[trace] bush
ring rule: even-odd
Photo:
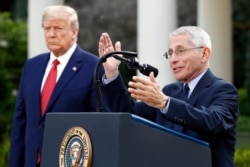
[[[16,94],[15,92],[17,91],[22,69],[24,63],[27,58],[27,26],[26,22],[19,20],[12,20],[10,14],[3,11],[0,15],[0,60],[0,93],[1,91],[0,98],[0,149],[1,147],[0,156],[0,166],[3,167],[8,166],[8,155],[10,144],[10,137],[11,119],[12,119],[15,102]]]
[[[238,88],[239,100],[239,105],[240,115],[245,116],[250,116],[250,111],[247,99],[247,92],[245,88],[240,88],[239,90]]]
[[[237,167],[250,167],[250,137],[250,117],[240,115],[238,122],[237,129],[237,147],[235,152],[234,159],[236,166]]]
[[[250,148],[244,148],[240,149],[236,149],[234,159],[234,161],[236,165],[236,167],[250,167]]]
[[[238,119],[237,128],[237,132],[250,132],[250,117],[248,116],[244,116],[240,115]]]
[[[0,145],[1,150],[0,153],[0,166],[3,167],[8,167],[8,159],[10,144],[10,139],[9,135],[10,137],[9,133],[10,129],[10,125],[9,123],[5,130],[3,134],[1,136],[1,140],[2,138]]]

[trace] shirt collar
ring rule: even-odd
[[[50,53],[50,57],[49,64],[53,64],[51,63],[56,59],[58,59],[60,61],[60,65],[66,65],[68,61],[72,55],[75,50],[77,46],[75,42],[68,51],[64,54],[58,57],[56,57],[51,51]]]
[[[194,89],[199,81],[208,69],[206,70],[200,74],[188,83],[189,89],[190,94]]]

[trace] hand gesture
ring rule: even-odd
[[[153,72],[151,72],[149,76],[149,80],[146,79],[141,77],[135,76],[132,77],[133,81],[130,81],[128,85],[129,85],[128,91],[131,93],[131,97],[135,99],[143,101],[143,102],[152,107],[158,108],[160,109],[164,109],[168,100],[169,97],[165,95],[162,91],[160,87],[157,83]]]
[[[106,54],[110,52],[117,51],[121,51],[121,44],[118,40],[115,44],[115,48],[113,45],[110,37],[108,33],[102,33],[99,40],[99,46],[98,50],[99,54],[99,57],[101,57]],[[115,59],[116,58],[110,57],[103,63],[103,64],[105,72],[106,78],[109,79],[114,77],[118,75],[119,71],[118,70],[120,63],[120,61]],[[119,56],[121,56],[120,54]]]

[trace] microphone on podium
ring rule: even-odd
[[[102,102],[100,88],[101,80],[99,77],[99,71],[98,73],[101,64],[107,60],[107,58],[112,57],[116,58],[118,60],[127,64],[128,68],[133,69],[137,69],[143,74],[149,76],[150,73],[153,72],[155,77],[157,77],[158,73],[158,69],[150,65],[146,64],[140,64],[137,58],[136,59],[137,54],[136,52],[124,51],[113,51],[115,52],[111,52],[104,55],[100,58],[95,68],[94,73],[94,80],[96,88],[97,107],[97,112],[101,112],[103,110],[102,106]],[[133,56],[131,58],[127,58],[117,55],[120,54],[129,56]]]
[[[155,77],[157,77],[158,73],[158,69],[150,65],[146,64],[140,64],[137,58],[136,57],[130,58],[126,58],[121,56],[115,55],[113,55],[113,57],[127,64],[127,66],[131,69],[137,69],[143,74],[149,76],[150,72],[153,72]]]

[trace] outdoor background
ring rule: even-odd
[[[0,149],[0,166],[4,167],[8,166],[8,155],[10,140],[10,133],[13,110],[18,89],[18,85],[23,64],[28,57],[27,52],[27,14],[27,0],[0,0]],[[98,54],[98,42],[100,34],[104,31],[109,32],[113,41],[120,40],[126,50],[136,51],[137,47],[137,23],[137,0],[131,0],[127,1],[121,0],[65,0],[65,4],[72,6],[78,11],[81,29],[79,35],[78,44],[86,50]],[[233,83],[237,88],[239,93],[240,115],[237,128],[237,144],[235,156],[235,160],[237,167],[250,167],[250,76],[250,0],[231,0],[232,4],[232,30],[233,34],[231,39],[233,43]],[[196,25],[197,7],[197,0],[178,0],[178,26],[185,25]],[[131,76],[135,74],[135,71],[128,70],[126,66],[122,65],[121,69],[125,82],[129,80]]]

